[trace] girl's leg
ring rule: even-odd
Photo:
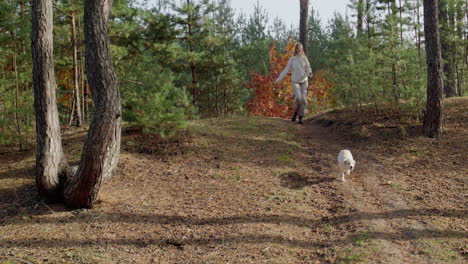
[[[293,92],[294,98],[293,105],[293,109],[294,115],[300,114],[300,106],[301,106],[300,102],[301,94],[300,85],[296,83],[292,83]]]
[[[299,89],[300,95],[300,107],[299,116],[302,117],[304,116],[307,110],[307,93],[308,83],[307,81],[301,84],[300,85],[300,91]]]

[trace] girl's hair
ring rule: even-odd
[[[303,45],[301,43],[297,43],[295,47],[294,54],[294,56],[302,55],[306,55],[304,54]]]

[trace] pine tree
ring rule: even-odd
[[[457,79],[457,90],[459,96],[463,96],[464,92],[467,88],[468,83],[466,77],[466,72],[468,72],[468,60],[466,59],[468,56],[468,35],[466,32],[467,25],[465,21],[467,20],[468,6],[465,0],[456,0],[455,6],[456,10],[456,36],[455,40],[456,46],[456,61],[455,63]]]
[[[321,69],[325,69],[327,59],[325,55],[326,51],[327,39],[326,33],[323,27],[321,19],[318,12],[312,6],[310,12],[309,18],[310,17],[308,26],[309,30],[309,34],[308,55],[309,61],[312,69],[317,72]]]
[[[26,1],[11,0],[0,2],[0,43],[2,50],[0,61],[1,68],[0,85],[0,142],[9,143],[14,141],[18,143],[20,151],[24,149],[26,144],[25,139],[29,134],[30,130],[33,126],[32,109],[30,102],[32,96],[30,71],[31,67],[29,62],[30,46],[29,37],[31,30],[30,25],[27,18],[30,16],[29,5]]]
[[[269,32],[267,32],[268,28],[268,13],[260,5],[258,1],[254,7],[254,11],[246,21],[241,21],[242,27],[241,25],[242,30],[239,34],[241,35],[241,46],[237,53],[237,57],[245,70],[246,68],[246,75],[249,75],[251,71],[265,74],[270,70],[267,62],[269,58],[268,50],[271,44],[271,40]]]
[[[300,2],[300,12],[299,33],[299,39],[300,43],[302,43],[304,51],[304,52],[307,56],[308,53],[308,24],[309,16],[308,18],[309,13],[308,12],[309,4],[309,0],[299,0]]]
[[[423,125],[425,135],[429,137],[442,137],[443,133],[443,88],[442,67],[441,46],[439,32],[439,22],[437,14],[438,7],[437,0],[424,0],[424,23],[426,44],[428,80],[427,85],[427,101],[426,112]]]
[[[178,14],[178,24],[182,27],[181,32],[182,45],[186,47],[188,51],[185,55],[184,59],[189,66],[191,81],[189,87],[192,96],[193,104],[198,107],[200,107],[198,96],[201,96],[202,92],[200,85],[198,73],[201,73],[200,67],[202,62],[202,57],[206,55],[204,50],[201,49],[201,43],[207,36],[208,32],[205,27],[206,18],[211,11],[212,7],[209,2],[209,0],[202,0],[198,1],[194,0],[187,0],[181,2],[180,6],[174,5],[173,10]]]
[[[444,83],[444,92],[447,97],[452,97],[457,95],[456,87],[457,88],[455,76],[455,61],[456,51],[455,46],[452,40],[454,38],[453,34],[454,30],[454,16],[455,10],[452,0],[439,0],[438,4],[440,27],[441,50],[443,63]]]
[[[114,9],[115,22],[110,25],[113,33],[114,46],[113,46],[116,70],[122,84],[123,119],[132,125],[141,126],[145,133],[158,134],[163,137],[169,137],[175,134],[186,125],[186,119],[194,113],[185,86],[175,86],[180,80],[175,78],[185,72],[186,68],[179,60],[183,52],[177,44],[177,32],[174,27],[173,18],[170,14],[163,13],[160,9],[152,11],[129,7],[126,3],[118,6]],[[129,63],[133,66],[128,68]]]

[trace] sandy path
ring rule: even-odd
[[[357,163],[355,171],[347,178],[347,182],[343,183],[337,181],[328,183],[337,186],[336,191],[342,196],[349,207],[357,210],[350,217],[356,221],[360,222],[368,229],[363,235],[371,239],[374,248],[378,247],[371,259],[377,260],[381,263],[435,263],[425,256],[416,254],[419,247],[417,239],[425,236],[427,228],[424,224],[410,217],[419,213],[416,208],[412,208],[387,184],[389,176],[392,172],[381,165],[376,157],[359,144],[351,142],[347,142],[327,129],[309,120],[303,128],[299,128],[301,136],[304,140],[304,144],[311,156],[311,162],[307,165],[313,169],[317,166],[316,162],[320,163],[322,168],[326,168],[324,173],[332,177],[337,177],[336,156],[341,149],[350,149]]]

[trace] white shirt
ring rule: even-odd
[[[312,76],[312,71],[308,60],[306,56],[303,56],[299,55],[301,56],[295,56],[291,57],[283,71],[275,82],[276,83],[280,82],[286,75],[288,72],[292,72],[292,77],[291,75],[292,82],[297,83],[302,83],[308,80],[308,76]]]

